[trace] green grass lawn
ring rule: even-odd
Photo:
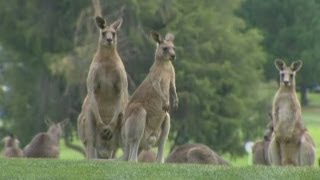
[[[76,159],[80,160],[85,158],[81,153],[73,150],[65,146],[63,139],[62,141],[61,139],[60,144],[60,159],[71,159],[76,160]],[[77,139],[78,140],[71,142],[74,144],[81,145],[82,147],[81,141]]]
[[[94,161],[82,160],[59,160],[37,159],[0,159],[0,179],[73,179],[154,179],[235,179],[239,180],[244,179],[257,179],[261,180],[280,179],[287,179],[294,180],[299,179],[303,180],[308,179],[319,179],[320,175],[320,170],[314,167],[312,168],[301,167],[297,168],[289,167],[267,167],[257,166],[235,167],[220,167],[207,165],[167,164],[146,164],[142,163],[114,162],[98,160]]]
[[[40,159],[0,159],[0,180],[3,179],[260,179],[311,179],[320,179],[320,170],[316,160],[316,166],[311,168],[309,167],[274,167],[248,166],[249,163],[248,156],[236,157],[231,157],[227,155],[223,155],[225,159],[231,162],[232,167],[221,167],[205,165],[191,165],[181,164],[177,165],[171,164],[159,164],[155,163],[151,164],[121,162],[117,161],[110,161],[100,160],[92,161],[84,160],[83,155],[68,148],[64,144],[61,140],[60,147],[61,152],[59,160]],[[308,129],[316,144],[316,147],[320,147],[320,94],[310,94],[310,106],[302,109],[304,121]],[[166,154],[168,154],[170,141],[166,147]],[[317,157],[320,157],[320,148],[317,148]],[[76,139],[73,143],[81,145],[80,141]]]

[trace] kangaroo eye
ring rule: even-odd
[[[163,47],[163,51],[167,51],[169,49],[167,47]]]
[[[106,36],[106,32],[102,32],[102,36],[106,37],[104,36]]]
[[[114,32],[112,32],[112,36],[115,37],[116,33]]]
[[[281,73],[280,75],[282,80],[284,77],[284,73]]]
[[[293,78],[293,74],[290,74],[290,78]]]

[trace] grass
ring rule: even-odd
[[[193,165],[181,164],[177,165],[171,164],[146,164],[140,163],[136,164],[125,162],[99,160],[97,161],[91,161],[85,160],[81,154],[66,147],[61,140],[60,149],[61,151],[59,160],[45,159],[0,159],[0,179],[260,179],[311,179],[319,179],[320,175],[320,171],[317,164],[315,167],[276,167],[248,166],[249,162],[248,155],[241,157],[231,157],[224,154],[224,158],[230,161],[233,167],[222,167],[203,165]],[[302,109],[304,121],[308,129],[316,144],[316,147],[320,147],[320,116],[320,94],[310,94],[310,106]],[[320,157],[320,148],[317,148],[317,157]],[[169,141],[166,151],[168,155],[170,142]],[[75,144],[81,145],[80,141],[76,139]]]
[[[0,159],[0,167],[1,171],[0,175],[0,179],[73,179],[239,179],[237,180],[246,179],[267,179],[288,179],[292,180],[301,179],[319,179],[320,175],[320,172],[318,168],[310,168],[302,167],[297,168],[289,167],[268,167],[256,166],[234,167],[221,167],[205,165],[169,164],[150,164],[138,163],[136,164],[124,162],[96,161],[80,160],[64,160],[32,159]]]
[[[63,140],[61,140],[60,143],[60,159],[68,159],[79,160],[84,159],[84,156],[79,152],[73,150],[69,148],[65,145]],[[81,142],[78,140],[71,142],[74,144],[80,145],[82,146]]]

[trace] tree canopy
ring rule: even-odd
[[[268,79],[274,79],[277,75],[276,70],[273,63],[276,58],[282,58],[286,59],[288,63],[300,59],[303,61],[303,67],[299,73],[298,78],[298,84],[302,93],[302,104],[307,105],[307,100],[306,96],[307,88],[314,84],[320,83],[319,82],[318,78],[320,70],[320,54],[319,50],[320,44],[319,38],[320,28],[320,21],[319,17],[320,13],[320,5],[319,1],[311,0],[310,1],[298,0],[285,1],[283,0],[270,0],[266,1],[260,0],[247,0],[243,5],[240,14],[247,20],[250,27],[259,28],[263,33],[264,37],[263,45],[268,55],[268,59],[265,68],[265,74]]]

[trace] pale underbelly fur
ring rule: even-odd
[[[291,107],[290,103],[283,103],[285,104],[281,104],[281,105],[278,112],[278,123],[276,126],[276,131],[277,135],[282,136],[290,136],[292,132],[288,131],[290,130],[293,130],[293,126],[295,126],[294,119],[295,118],[294,115],[295,112],[294,111]]]

